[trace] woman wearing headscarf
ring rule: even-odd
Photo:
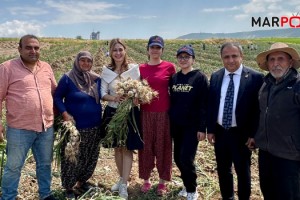
[[[61,158],[61,175],[62,185],[66,190],[66,198],[75,198],[74,188],[82,192],[85,192],[92,186],[86,182],[92,175],[95,169],[97,163],[99,152],[101,115],[102,109],[100,101],[101,89],[101,80],[98,74],[92,71],[93,59],[91,53],[87,51],[80,51],[76,57],[74,62],[73,67],[70,71],[63,75],[58,84],[54,97],[54,102],[56,107],[61,114],[64,121],[74,121],[76,127],[80,134],[79,152],[76,156],[77,162],[71,162],[66,156],[64,150],[69,139],[65,139],[62,145]]]

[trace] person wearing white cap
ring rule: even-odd
[[[276,43],[271,45],[270,49],[261,53],[257,56],[256,60],[260,68],[269,72],[264,79],[264,83],[261,88],[259,94],[260,117],[259,128],[254,138],[255,142],[255,146],[259,148],[259,170],[260,186],[265,200],[279,200],[286,199],[293,200],[300,199],[300,108],[300,77],[297,70],[300,66],[300,57],[298,52],[284,43]]]

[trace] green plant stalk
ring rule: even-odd
[[[55,117],[54,123],[55,133],[55,137],[57,142],[56,143],[53,147],[54,161],[56,169],[57,168],[59,167],[61,162],[61,158],[62,144],[65,139],[66,135],[66,134],[68,131],[68,129],[67,128],[63,126],[63,120],[60,114],[59,116]]]
[[[129,130],[128,125],[129,120],[130,122],[130,113],[132,109],[133,103],[133,99],[129,98],[120,103],[116,111],[106,129],[107,131],[107,135],[103,139],[101,142],[111,148],[115,141],[116,140],[117,147],[118,146],[126,146],[127,135]],[[133,129],[137,130],[137,126]]]
[[[0,162],[1,166],[0,167],[1,167],[0,176],[0,187],[2,187],[2,180],[3,172],[4,168],[3,170],[4,165],[5,157],[4,159],[5,154],[4,150],[2,150],[1,155],[1,161],[0,159],[1,164]]]
[[[60,166],[61,160],[62,142],[65,140],[66,134],[68,130],[65,128],[63,133],[59,133],[60,139],[58,141],[54,146],[53,150],[55,159],[54,158],[55,163],[55,167],[56,167]]]
[[[144,143],[142,138],[141,137],[137,124],[135,118],[134,109],[131,109],[132,118],[133,124],[130,119],[129,121],[135,132],[136,133],[138,134],[140,140]]]

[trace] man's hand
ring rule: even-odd
[[[255,150],[256,146],[255,147],[255,142],[254,138],[248,138],[247,142],[245,144],[249,149],[250,150],[252,151]]]
[[[211,145],[214,145],[215,141],[215,135],[211,133],[209,133],[208,132],[207,137],[208,140]]]
[[[203,132],[197,132],[197,135],[198,141],[202,141],[205,140],[206,136],[207,135]]]

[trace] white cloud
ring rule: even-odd
[[[280,13],[290,13],[291,16],[292,10],[290,9],[295,9],[293,8],[295,7],[290,5],[296,4],[296,1],[292,0],[285,2],[287,1],[279,0],[252,0],[248,3],[243,5],[242,8],[245,13],[255,15],[253,14],[258,14],[266,16],[276,15],[276,16]],[[299,4],[298,0],[297,0],[297,5],[299,5]]]
[[[56,2],[49,0],[45,2],[47,6],[51,7],[53,9],[58,13],[56,18],[51,22],[54,24],[70,24],[88,22],[96,22],[94,23],[104,22],[108,20],[115,20],[119,19],[126,18],[126,16],[114,14],[110,14],[110,9],[115,8],[113,9],[117,8],[126,7],[121,4],[114,4],[103,2],[90,2],[64,1]]]
[[[56,19],[51,21],[52,24],[72,24],[89,22],[90,23],[95,23],[104,22],[110,20],[116,20],[120,19],[125,18],[124,16],[108,15],[110,14],[104,15],[96,15],[98,16],[87,14],[88,13],[83,13],[77,16],[62,15],[57,17]]]
[[[299,15],[300,15],[300,5],[299,0],[289,0],[287,3],[287,4],[292,6],[293,10],[291,11],[296,15],[298,11]]]
[[[239,15],[235,15],[234,17],[237,21],[241,21],[247,19],[249,19],[249,15],[247,14],[237,14]]]
[[[242,6],[242,11],[243,9],[244,13],[250,14],[257,13],[261,13],[266,12],[266,7],[265,2],[259,2],[255,0],[252,0],[252,1],[247,4],[246,4]]]
[[[208,8],[201,10],[204,12],[225,12],[237,10],[241,9],[237,6],[233,6],[235,7],[227,8]]]
[[[76,10],[75,12],[79,11],[79,13],[82,12],[97,12],[101,10],[103,11],[107,9],[124,6],[122,5],[124,4],[115,4],[103,2],[97,2],[77,1],[56,1],[48,0],[44,3],[50,7],[55,8],[58,10],[60,10],[62,12],[67,12],[71,11],[75,9]]]
[[[4,23],[0,24],[0,33],[1,37],[18,37],[22,36],[26,34],[33,34],[37,36],[41,36],[41,33],[42,25],[39,25],[39,24],[22,21],[16,20],[11,20],[13,21],[8,21]]]
[[[279,11],[283,10],[282,6],[279,5],[275,3],[270,3],[272,4],[267,5],[267,10],[275,11]]]
[[[40,9],[41,8],[27,7],[13,7],[8,9],[11,14],[14,15],[23,15],[32,16],[43,15],[48,13],[48,11]]]
[[[215,12],[230,12],[235,11],[239,13],[235,15],[235,19],[241,19],[247,17],[245,16],[250,16],[256,14],[270,15],[276,13],[288,13],[288,12],[292,13],[291,7],[293,9],[296,7],[300,8],[299,0],[291,0],[287,2],[285,2],[282,0],[250,0],[250,2],[245,4],[237,5],[232,7],[226,8],[222,7],[220,8],[206,8],[201,11],[210,13]],[[295,14],[297,13],[296,11]]]
[[[300,15],[300,5],[299,0],[291,0],[287,1],[283,0],[249,0],[244,3],[236,4],[232,7],[228,7],[206,8],[201,11],[203,12],[216,14],[214,13],[222,13],[217,15],[223,18],[218,20],[223,22],[223,19],[228,19],[228,21],[233,18],[235,23],[239,24],[245,28],[247,28],[247,24],[250,22],[252,17],[274,17],[289,16],[296,15]]]
[[[146,20],[150,19],[154,19],[158,17],[156,16],[138,16],[138,18],[143,19],[148,19]]]

